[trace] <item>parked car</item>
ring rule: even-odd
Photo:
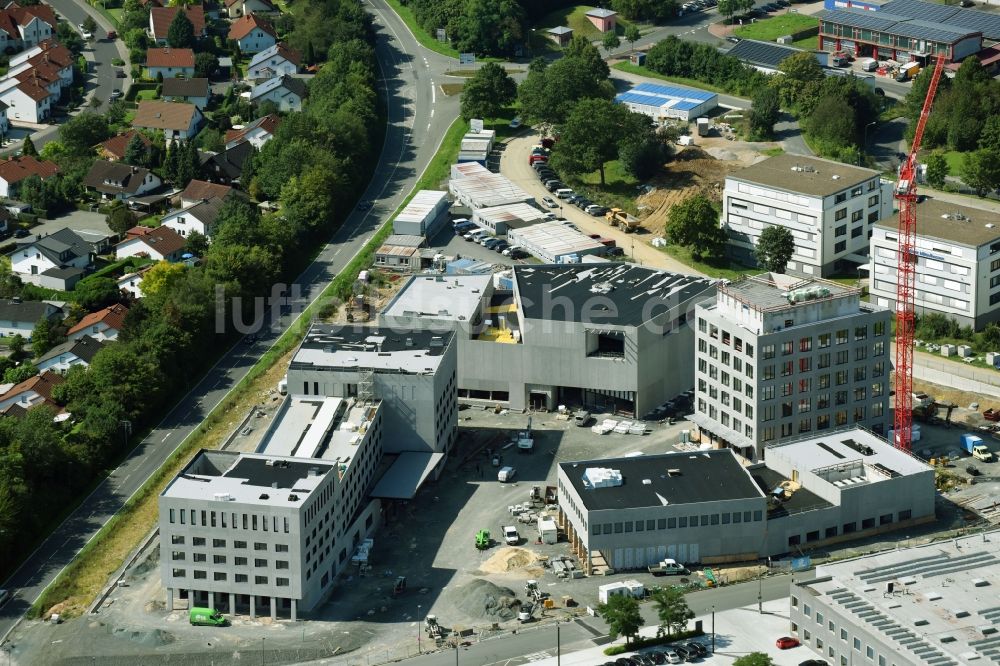
[[[521,125],[521,119],[518,117],[516,117],[510,121],[509,126],[510,128],[515,129],[519,128]]]
[[[485,236],[478,241],[478,244],[491,250],[491,246],[499,242],[500,239],[492,236]]]
[[[690,650],[694,650],[698,655],[702,656],[706,656],[708,653],[708,648],[701,643],[694,641],[690,641],[683,644],[683,645]]]
[[[797,638],[785,636],[777,639],[775,643],[776,647],[782,650],[794,648],[800,645],[800,641]]]
[[[110,94],[111,99],[118,99],[124,96],[120,89],[113,89]]]
[[[29,231],[23,228],[18,228],[13,234],[15,238],[24,238],[30,235]]]
[[[677,651],[672,648],[667,648],[662,651],[664,656],[670,664],[675,664],[682,663],[684,660]]]
[[[605,252],[606,256],[613,257],[619,257],[624,256],[624,250],[619,247],[610,247]]]
[[[118,78],[126,78],[126,72],[121,68],[117,68],[113,71],[115,72],[115,77]]]
[[[545,182],[546,180],[557,179],[558,175],[554,171],[548,170],[543,171],[539,171],[537,175],[540,181]]]
[[[492,248],[495,252],[503,254],[504,251],[509,248],[509,243],[501,239],[499,243],[498,243]]]
[[[659,651],[655,650],[647,653],[649,657],[653,660],[654,664],[659,665],[667,664],[667,660],[664,654]]]
[[[594,205],[592,201],[585,197],[581,197],[572,203],[582,210],[586,210],[587,207]]]
[[[606,214],[608,209],[600,205],[594,204],[588,207],[584,210],[589,214],[596,217],[602,216]]]
[[[107,33],[107,39],[110,40],[116,40],[118,37],[117,32],[113,30],[109,30]]]
[[[565,184],[560,181],[556,180],[557,181],[547,181],[545,185],[546,189],[552,192],[565,188]]]
[[[11,594],[8,590],[4,589],[0,589],[0,606],[2,606],[11,598]]]
[[[559,207],[555,200],[550,197],[543,197],[542,201],[546,206],[550,208],[554,208]]]

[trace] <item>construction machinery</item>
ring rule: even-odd
[[[392,593],[394,597],[399,595],[403,593],[406,589],[407,584],[407,580],[405,576],[398,576],[395,581],[393,587]]]
[[[516,437],[517,447],[520,452],[525,453],[530,453],[533,449],[534,442],[532,435],[532,420],[529,414],[526,429],[518,432]]]
[[[915,316],[914,304],[915,276],[918,257],[916,253],[917,189],[916,182],[918,163],[917,159],[923,135],[936,93],[943,69],[945,57],[939,56],[935,65],[907,159],[901,167],[895,193],[899,206],[897,259],[895,375],[894,445],[907,452],[911,450],[913,421],[912,370],[914,348]]]
[[[627,213],[623,210],[619,208],[611,208],[605,215],[606,219],[611,226],[617,226],[626,233],[631,233],[637,230],[640,225],[640,221],[635,217]]]
[[[489,530],[479,530],[476,534],[475,540],[476,548],[480,550],[485,550],[491,547],[492,541]]]
[[[526,596],[534,603],[541,603],[544,595],[539,588],[537,580],[528,580],[525,584],[524,589]]]
[[[438,622],[435,615],[427,615],[425,619],[425,630],[428,637],[436,639],[443,637],[444,631]]]

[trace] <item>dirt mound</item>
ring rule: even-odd
[[[172,633],[157,629],[129,627],[125,626],[112,629],[111,634],[113,637],[130,640],[135,643],[148,647],[157,647],[173,643],[176,639]]]
[[[740,167],[739,163],[723,162],[699,147],[691,146],[677,153],[673,161],[666,165],[665,172],[651,183],[656,189],[638,198],[637,203],[641,209],[653,211],[642,221],[642,225],[647,231],[658,235],[662,233],[668,212],[673,205],[681,202],[699,192],[715,201],[720,201],[726,175]]]
[[[534,553],[526,549],[518,547],[506,547],[501,549],[483,563],[480,568],[483,572],[490,573],[506,573],[510,571],[531,565],[537,562],[537,558]]]
[[[521,601],[516,599],[514,591],[508,588],[498,586],[486,580],[476,579],[460,587],[460,601],[456,604],[459,609],[471,618],[496,621],[506,621],[516,617],[521,605]]]

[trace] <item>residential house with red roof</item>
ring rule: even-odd
[[[124,325],[125,318],[129,311],[127,307],[121,304],[115,304],[84,316],[80,321],[67,332],[67,339],[76,341],[85,336],[89,336],[97,341],[116,340]]]
[[[149,148],[152,144],[151,140],[142,133],[134,129],[127,131],[98,144],[98,152],[101,157],[109,161],[119,161],[124,158],[128,144],[133,136],[138,135],[145,146]]]
[[[155,78],[159,75],[166,79],[182,76],[186,78],[194,77],[195,56],[193,50],[185,48],[156,47],[147,50],[146,65],[147,74],[149,78]]]
[[[0,51],[6,51],[11,50],[15,52],[32,47],[45,40],[52,38],[56,34],[57,20],[55,12],[49,5],[42,3],[35,5],[20,6],[17,2],[12,2],[0,10]]]
[[[250,13],[233,22],[228,35],[228,39],[236,42],[241,52],[247,54],[260,52],[274,46],[277,42],[277,35],[269,21],[252,13]]]
[[[21,415],[28,410],[43,405],[47,405],[59,412],[64,410],[52,399],[52,389],[66,381],[60,374],[50,371],[46,371],[17,384],[0,396],[0,412],[4,415]]]
[[[17,187],[20,182],[31,176],[37,176],[43,180],[56,175],[59,171],[58,166],[52,162],[38,159],[32,156],[23,155],[0,161],[0,196],[10,198],[17,198]]]
[[[169,27],[179,11],[184,11],[194,28],[194,33],[197,38],[206,38],[206,20],[204,7],[199,4],[195,5],[164,7],[151,7],[150,12],[150,32],[156,44],[166,44]]]
[[[7,106],[7,116],[9,120],[38,124],[50,117],[52,107],[58,99],[59,93],[53,93],[51,82],[41,77],[34,77],[29,74],[23,77],[12,77],[0,79],[0,101]],[[55,89],[59,90],[57,83]]]
[[[135,256],[141,256],[160,261],[176,262],[181,260],[186,243],[186,239],[170,227],[161,226],[157,228],[152,228],[143,235],[128,239],[118,244],[115,249],[116,258],[120,260]]]
[[[139,103],[137,112],[132,122],[133,128],[162,131],[168,143],[174,140],[188,140],[196,135],[204,116],[196,106],[192,104],[154,100],[144,100]]]
[[[246,14],[255,13],[275,13],[279,11],[277,7],[267,0],[225,0],[225,13],[228,18],[235,19]]]
[[[259,150],[265,143],[271,139],[281,122],[281,118],[274,114],[269,114],[240,127],[227,130],[225,137],[225,148],[229,150],[242,143],[248,142]]]

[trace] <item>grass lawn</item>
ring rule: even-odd
[[[769,157],[772,157],[784,154],[784,149],[780,147],[775,147],[771,148],[762,151],[762,155],[763,154]]]
[[[725,94],[724,90],[718,87],[693,79],[683,77],[667,76],[660,74],[641,66],[634,65],[628,62],[620,62],[613,65],[614,69],[638,75],[676,83],[698,89]]]
[[[689,249],[674,245],[668,244],[660,250],[684,264],[710,277],[736,280],[747,274],[757,274],[762,270],[743,266],[728,259],[710,259],[698,261],[693,258]]]
[[[447,43],[440,42],[426,32],[418,23],[412,11],[409,7],[404,6],[397,0],[386,0],[387,3],[398,16],[404,21],[419,43],[426,48],[443,55],[455,58],[459,58],[459,52]]]
[[[800,39],[792,42],[792,46],[806,50],[819,50],[819,39],[817,35]]]
[[[956,176],[960,176],[960,170],[962,166],[964,157],[964,153],[957,151],[946,151],[944,155],[947,161],[949,169],[949,175]]]
[[[764,20],[759,20],[754,23],[736,28],[734,32],[738,37],[765,41],[774,41],[779,37],[802,31],[810,28],[818,29],[817,18],[796,13],[786,13],[773,16]]]
[[[448,96],[451,96],[460,94],[464,87],[464,83],[447,83],[445,84],[441,84],[441,88],[443,93]]]
[[[542,32],[551,27],[566,26],[572,29],[574,36],[581,35],[593,41],[601,39],[603,35],[586,16],[586,12],[595,8],[589,5],[578,5],[565,7],[551,12],[538,19],[534,29]],[[624,35],[624,29],[631,23],[618,16],[616,23],[616,33],[620,37]]]
[[[136,95],[136,100],[153,100],[157,99],[157,95],[155,90],[139,90]]]
[[[602,205],[621,208],[632,214],[637,214],[635,199],[637,194],[636,187],[639,183],[634,177],[624,171],[621,164],[617,159],[605,164],[605,185],[600,185],[600,175],[597,171],[575,177],[568,177],[567,183],[576,190]]]

